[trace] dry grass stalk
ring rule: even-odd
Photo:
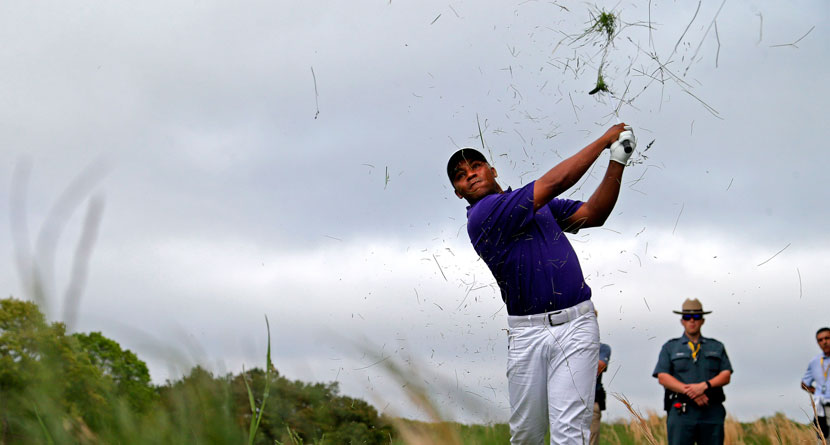
[[[812,427],[800,424],[789,419],[783,413],[778,413],[771,417],[757,420],[747,424],[742,424],[732,416],[727,417],[724,425],[725,435],[725,443],[733,445],[746,445],[757,444],[759,439],[764,443],[776,445],[805,444],[811,444],[815,443],[817,433]],[[627,400],[617,397],[632,414],[633,420],[615,423],[623,426],[624,430],[619,434],[612,428],[608,428],[603,431],[603,439],[604,443],[619,445],[623,442],[622,436],[627,436],[627,440],[632,440],[636,443],[654,443],[662,445],[667,444],[666,417],[650,411],[644,416],[635,411]]]
[[[817,426],[814,420],[811,424],[812,428],[818,433],[819,438],[823,445],[827,445],[827,441],[823,434],[820,428]],[[814,415],[814,419],[817,419],[817,412],[814,399],[812,395],[813,394],[809,394],[811,405]]]
[[[810,444],[815,443],[815,432],[809,427],[802,426],[791,420],[781,413],[777,413],[772,417],[758,420],[748,425],[747,437],[764,437],[769,439],[771,444],[783,445],[801,443],[806,443]],[[738,423],[733,419],[728,417],[727,422]],[[740,440],[736,444],[748,443]]]
[[[646,421],[640,413],[635,410],[625,396],[620,394],[614,393],[613,396],[622,403],[631,414],[635,417],[637,428],[633,433],[639,433],[640,439],[643,439],[651,445],[658,445],[658,442],[651,431],[656,427],[659,428],[659,425],[663,423],[659,421],[659,417],[654,412],[653,415],[649,415],[649,421]],[[655,419],[657,419],[657,425],[655,425]]]
[[[724,426],[724,435],[725,443],[733,444],[738,445],[744,444],[744,432],[742,427],[738,421],[732,416],[727,416]]]

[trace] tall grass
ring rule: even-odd
[[[742,424],[730,416],[725,420],[725,445],[784,445],[807,444],[812,445],[816,443],[816,435],[810,426],[795,422],[780,413],[773,416]],[[395,445],[433,444],[488,445],[505,444],[509,443],[509,431],[506,424],[481,425],[466,425],[446,422],[440,425],[433,423],[399,420],[418,436],[413,440],[408,435],[390,443]],[[636,418],[603,424],[601,428],[600,445],[640,445],[648,443],[659,445],[667,445],[665,416],[661,416],[650,410],[642,419]],[[444,433],[446,429],[454,430],[458,438],[457,442],[446,442]]]
[[[248,445],[253,445],[257,430],[261,422],[264,413],[265,404],[269,396],[271,383],[271,371],[273,366],[271,360],[271,344],[270,325],[267,316],[265,318],[267,329],[267,346],[266,367],[265,386],[259,408],[257,408],[254,395],[246,377],[243,371],[243,379],[249,400],[251,412],[251,418],[249,428]]]

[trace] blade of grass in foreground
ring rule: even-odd
[[[270,325],[267,316],[265,316],[268,340],[267,343],[266,369],[265,374],[265,387],[263,393],[262,400],[258,410],[257,409],[252,391],[243,373],[243,380],[248,394],[252,416],[249,431],[248,444],[253,445],[257,430],[260,424],[264,410],[265,404],[269,394],[271,379],[272,362],[271,361],[271,346]]]
[[[33,408],[39,424],[43,432],[47,442],[50,445],[54,445],[54,441],[51,436],[39,413],[36,405],[34,405]]]

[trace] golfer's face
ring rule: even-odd
[[[453,183],[457,195],[462,198],[472,201],[476,201],[491,193],[494,189],[496,173],[495,169],[485,162],[477,160],[471,161],[461,161],[456,168],[453,178]]]
[[[701,327],[705,320],[701,318],[697,320],[693,319],[687,320],[681,318],[681,322],[684,327],[687,336],[692,335],[699,335]]]
[[[819,346],[821,348],[825,355],[830,355],[830,332],[825,331],[818,334],[816,338]]]

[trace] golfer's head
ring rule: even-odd
[[[490,194],[502,191],[495,180],[497,173],[496,169],[490,166],[483,154],[473,148],[462,148],[451,156],[447,164],[447,174],[457,196],[466,200],[471,204]]]

